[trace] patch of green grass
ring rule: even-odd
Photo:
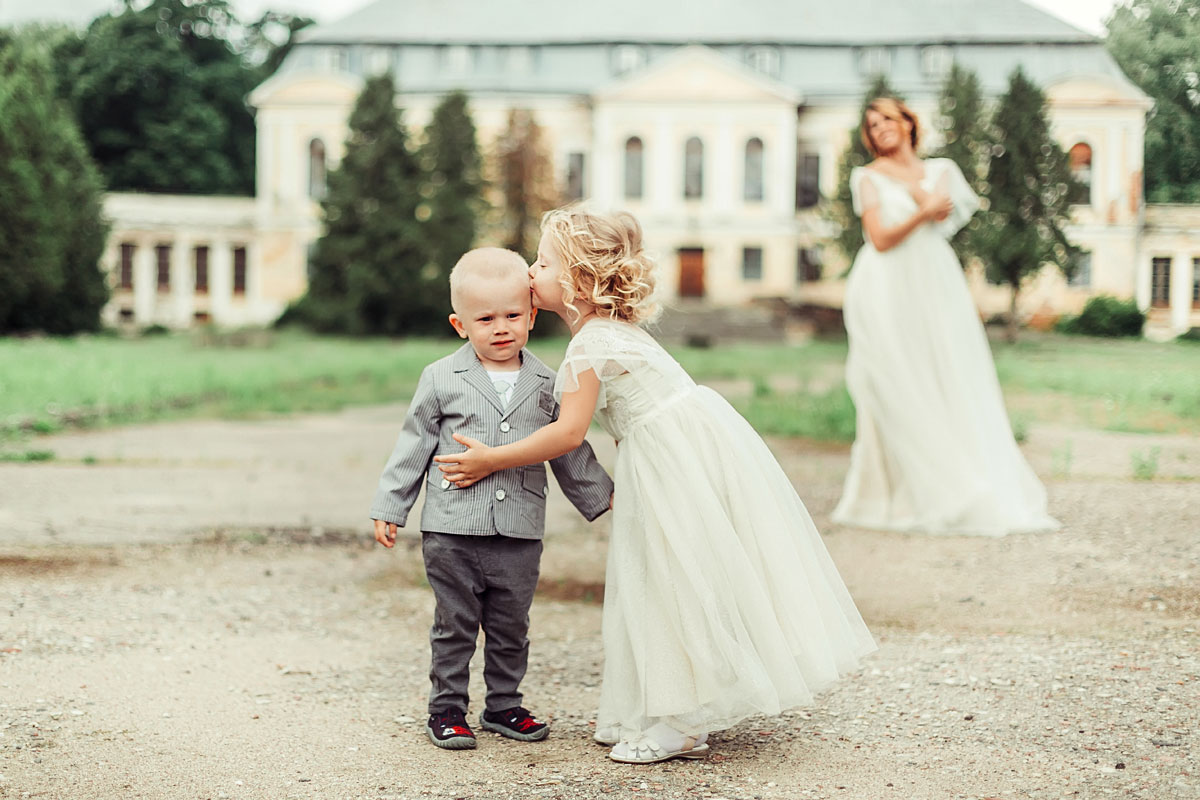
[[[100,336],[65,339],[0,339],[0,442],[72,427],[135,423],[170,417],[235,417],[333,410],[354,405],[408,401],[424,366],[460,347],[458,338],[389,340],[318,337],[294,331],[251,331],[228,334],[170,334],[134,339]],[[1194,344],[1106,340],[1026,333],[1017,345],[993,344],[996,364],[1017,436],[1031,424],[1053,422],[1102,429],[1145,432],[1200,433],[1200,348]],[[803,344],[735,344],[710,348],[668,347],[697,382],[748,381],[750,396],[732,399],[761,433],[843,441],[853,440],[854,410],[840,380],[848,348],[845,341],[816,340]],[[560,363],[568,339],[550,336],[534,340],[529,347],[551,367]],[[775,392],[779,386],[799,387],[793,391]]]
[[[846,390],[842,386],[819,394],[803,392],[760,394],[736,401],[734,405],[761,435],[794,436],[823,441],[852,442],[855,434],[855,409]]]
[[[458,339],[349,340],[285,332],[262,337],[257,347],[207,346],[202,339],[176,334],[129,340],[106,337],[80,337],[72,339],[0,339],[0,371],[4,385],[0,395],[0,430],[49,434],[66,426],[140,422],[165,417],[188,416],[238,417],[266,413],[331,410],[349,405],[408,401],[424,365],[458,348]]]
[[[27,450],[20,452],[0,452],[0,462],[9,462],[24,463],[48,461],[55,459],[55,452],[48,450]]]
[[[1015,345],[993,344],[997,370],[1006,395],[1033,395],[1032,411],[1037,421],[1067,421],[1098,429],[1137,432],[1200,433],[1200,352],[1192,345],[1176,342],[1158,343],[1141,340],[1111,340],[1028,334]],[[1049,409],[1056,397],[1072,401],[1055,412]]]
[[[1141,451],[1134,451],[1130,453],[1133,476],[1135,480],[1152,481],[1156,477],[1158,470],[1158,461],[1161,450],[1160,446],[1151,447],[1144,455]]]

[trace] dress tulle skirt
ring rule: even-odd
[[[1058,523],[1047,514],[1046,491],[1018,449],[1012,433],[987,340],[958,262],[948,243],[934,233],[922,228],[900,246],[881,254],[868,246],[859,253],[847,284],[844,313],[850,344],[846,370],[847,386],[856,407],[857,432],[842,498],[832,517],[838,523],[870,528],[998,536],[1006,533],[1057,529]]]
[[[859,659],[876,648],[805,507],[777,461],[751,426],[719,395],[705,387],[694,386],[638,416],[641,422],[619,442],[615,472],[616,492],[604,606],[605,663],[598,726],[615,726],[632,735],[661,720],[686,733],[724,729],[754,714],[773,714],[811,702],[813,695],[859,665]]]

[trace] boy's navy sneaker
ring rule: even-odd
[[[549,733],[549,726],[536,720],[534,716],[523,707],[517,707],[497,712],[484,711],[480,717],[481,726],[485,729],[495,732],[512,739],[523,741],[538,741],[546,738]]]
[[[426,728],[427,734],[433,744],[441,748],[455,750],[472,749],[476,748],[476,737],[467,724],[463,711],[456,709],[451,709],[433,713],[429,717]]]

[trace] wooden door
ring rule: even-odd
[[[680,272],[679,277],[679,288],[678,293],[680,297],[695,298],[701,298],[705,296],[704,270],[704,250],[700,248],[680,248],[679,253]]]

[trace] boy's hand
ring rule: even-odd
[[[396,541],[398,526],[396,523],[388,522],[381,520],[374,520],[374,532],[375,538],[379,543],[388,548],[392,548]]]
[[[488,454],[491,448],[472,438],[456,433],[452,438],[469,449],[458,454],[434,456],[434,461],[439,463],[439,468],[448,480],[459,488],[468,487],[495,471],[489,464]]]

